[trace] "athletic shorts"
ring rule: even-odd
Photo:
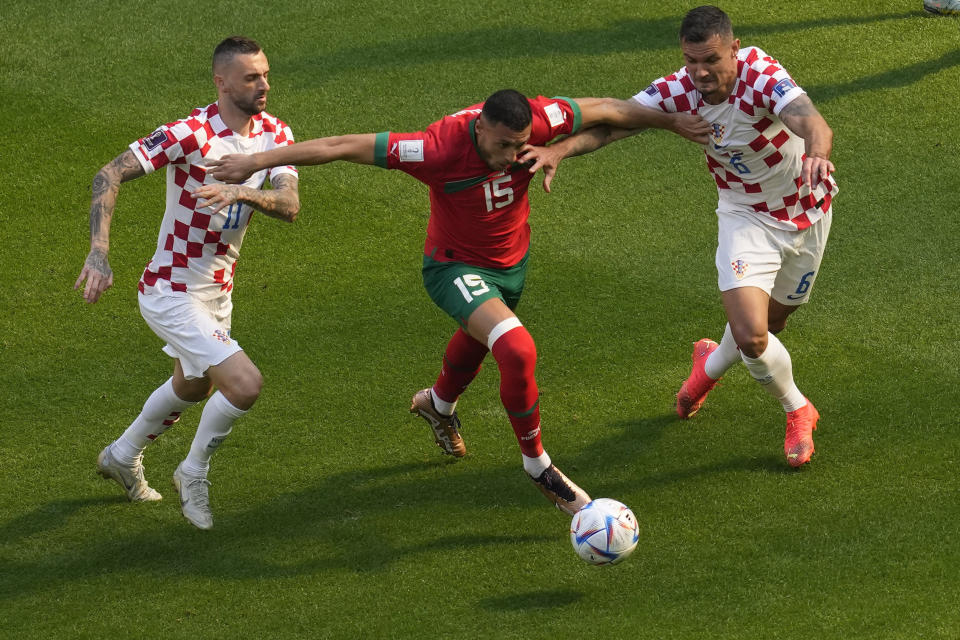
[[[505,269],[479,267],[459,262],[439,262],[424,254],[422,272],[424,285],[432,301],[465,328],[468,320],[473,311],[488,299],[499,298],[513,311],[519,302],[525,283],[528,255],[517,264]]]
[[[716,256],[719,289],[723,291],[746,286],[761,288],[775,300],[785,305],[796,306],[807,302],[816,279],[831,226],[832,210],[828,211],[821,219],[806,229],[799,231],[782,230],[769,226],[752,213],[724,211],[718,209],[718,246]]]
[[[229,294],[208,301],[198,300],[188,296],[168,296],[146,295],[140,293],[138,297],[141,314],[157,336],[166,341],[163,351],[169,356],[179,359],[186,379],[202,378],[210,366],[221,364],[226,358],[243,349],[230,336],[232,301]]]

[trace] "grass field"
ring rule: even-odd
[[[585,566],[569,548],[566,517],[551,508],[522,474],[516,444],[498,400],[496,367],[491,360],[459,405],[470,454],[458,463],[441,457],[422,423],[406,413],[411,393],[433,382],[453,323],[428,300],[418,270],[427,212],[427,189],[401,173],[343,164],[301,170],[302,217],[291,227],[261,216],[247,235],[237,279],[233,333],[267,378],[263,396],[213,460],[214,530],[197,532],[180,515],[169,477],[188,449],[200,411],[195,409],[146,453],[147,476],[166,497],[160,504],[131,504],[93,472],[96,454],[129,424],[150,392],[169,375],[170,363],[136,309],[136,280],[154,248],[162,211],[164,179],[156,175],[123,185],[113,223],[110,258],[116,285],[93,307],[71,289],[88,249],[89,186],[96,171],[138,137],[215,99],[208,58],[218,40],[237,31],[259,39],[271,60],[270,111],[290,123],[298,139],[350,132],[417,130],[508,85],[530,94],[627,97],[682,64],[675,34],[687,4],[595,0],[589,3],[496,0],[469,5],[441,2],[238,2],[189,11],[181,2],[5,1],[0,30],[0,73],[5,131],[0,137],[0,229],[0,638],[286,638],[960,638],[960,497],[957,476],[960,342],[956,331],[960,181],[957,110],[960,99],[960,19],[923,17],[919,1],[726,2],[740,39],[774,54],[808,91],[834,130],[839,193],[832,236],[813,298],[781,336],[793,358],[796,380],[823,413],[814,461],[797,473],[782,461],[783,411],[738,366],[693,421],[683,423],[672,414],[673,395],[688,371],[690,346],[699,337],[719,338],[723,323],[713,264],[716,192],[698,149],[663,132],[649,133],[563,164],[550,196],[532,188],[533,263],[519,314],[537,341],[545,445],[559,466],[595,497],[612,496],[633,507],[641,523],[641,546],[628,562],[608,569]]]

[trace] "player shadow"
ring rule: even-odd
[[[437,459],[330,475],[301,490],[264,497],[262,502],[240,511],[227,512],[217,500],[217,486],[211,491],[216,525],[211,531],[198,531],[181,518],[175,494],[158,503],[124,505],[139,512],[136,518],[125,517],[116,510],[102,520],[103,527],[78,542],[61,542],[53,549],[24,542],[35,536],[48,537],[79,511],[102,508],[118,501],[114,496],[57,501],[39,506],[32,511],[0,526],[0,555],[6,574],[0,592],[0,601],[74,582],[110,575],[201,576],[226,580],[283,578],[339,571],[370,573],[385,572],[403,558],[502,546],[508,552],[520,545],[554,541],[567,527],[566,516],[552,509],[514,464],[495,468],[449,463],[438,455]],[[508,504],[514,506],[528,503],[548,513],[541,526],[550,527],[549,516],[557,516],[555,530],[485,532],[474,527],[468,532],[460,531],[459,523]],[[437,503],[454,515],[449,520],[436,518]],[[112,516],[122,521],[110,526]]]
[[[579,591],[568,589],[543,589],[534,591],[486,598],[479,600],[478,604],[485,609],[496,612],[511,611],[517,611],[522,612],[527,611],[564,608],[575,604],[583,599],[585,594]]]
[[[9,521],[0,526],[0,546],[10,544],[37,535],[46,534],[60,528],[67,523],[74,514],[89,507],[101,506],[126,501],[122,495],[91,498],[81,498],[65,500],[58,500],[43,504],[30,513],[24,514]]]
[[[593,472],[595,477],[587,488],[593,496],[614,496],[645,490],[653,491],[676,484],[693,481],[700,478],[740,472],[786,474],[798,472],[786,464],[782,456],[766,452],[725,457],[695,466],[683,466],[655,472],[646,472],[645,459],[667,430],[698,428],[695,424],[679,418],[672,412],[643,418],[636,418],[608,423],[602,431],[609,434],[590,443],[572,460],[571,468],[582,470],[583,484]],[[596,474],[595,469],[624,469],[619,473]]]
[[[555,58],[558,54],[595,55],[649,51],[675,50],[680,61],[678,34],[682,13],[674,16],[641,20],[623,20],[599,27],[560,31],[548,31],[538,27],[510,26],[444,33],[434,33],[420,37],[407,37],[319,54],[306,54],[300,59],[289,59],[282,63],[285,71],[301,72],[309,88],[311,82],[323,83],[332,75],[362,70],[380,70],[394,68],[419,68],[440,62],[489,60],[498,64],[511,59],[528,61],[532,58]],[[792,21],[775,24],[736,23],[735,31],[744,43],[760,37],[827,27],[844,27],[915,18],[919,11],[875,15],[860,15]]]
[[[804,89],[817,101],[823,101],[841,98],[854,93],[879,89],[891,89],[907,87],[917,83],[925,76],[940,72],[947,68],[960,65],[960,47],[936,59],[920,62],[897,69],[881,72],[843,83],[819,85],[804,85]]]

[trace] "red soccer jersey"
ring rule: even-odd
[[[526,166],[514,165],[503,171],[492,171],[478,153],[475,137],[475,122],[484,106],[482,102],[432,123],[424,132],[406,133],[384,132],[377,134],[375,160],[380,167],[402,170],[430,187],[430,215],[424,252],[435,260],[463,262],[482,267],[507,268],[517,264],[528,251],[530,238],[528,188],[532,176]],[[578,106],[572,99],[539,97],[529,100],[532,113],[530,144],[543,145],[559,135],[574,133],[579,129],[581,118]]]

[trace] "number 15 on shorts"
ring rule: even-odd
[[[467,303],[473,302],[474,297],[482,295],[489,292],[489,288],[480,276],[473,274],[465,274],[455,279],[454,283],[460,291]]]

